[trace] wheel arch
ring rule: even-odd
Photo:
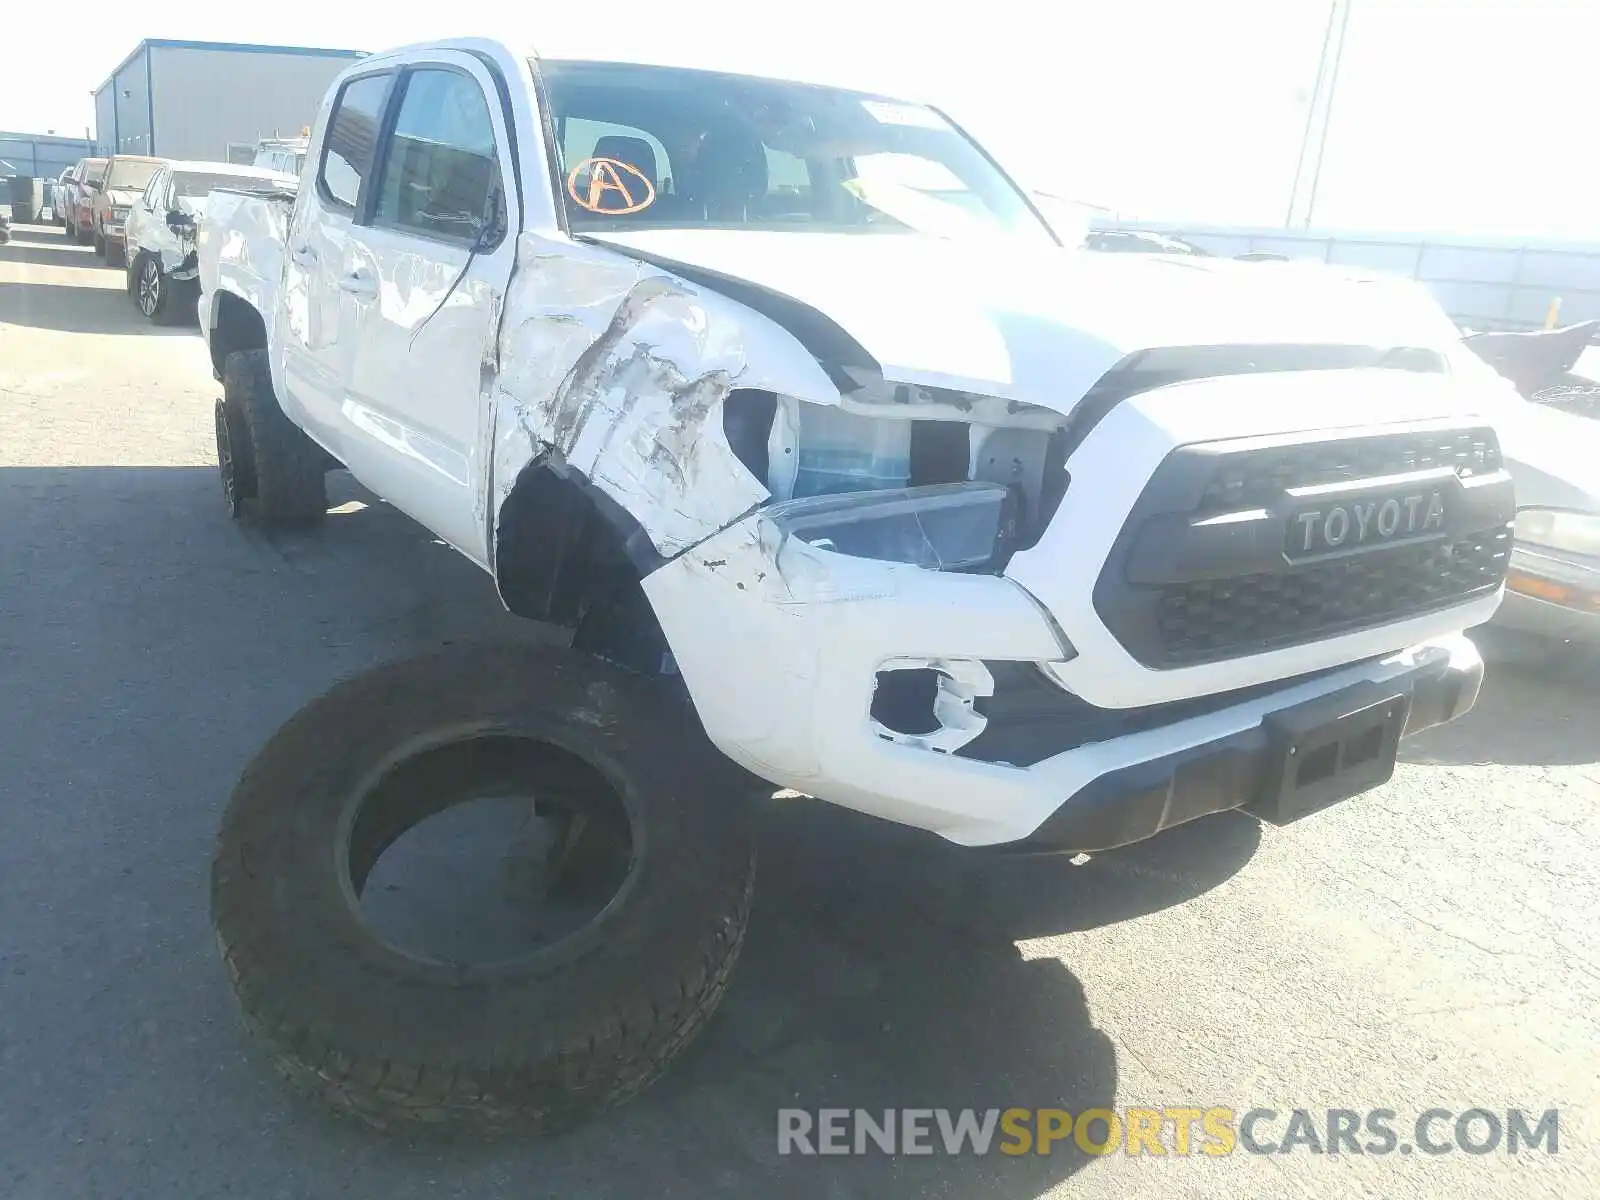
[[[593,634],[597,640],[586,647],[621,663],[649,668],[665,644],[665,637],[639,582],[664,561],[639,522],[619,504],[575,472],[548,456],[526,463],[498,508],[491,541],[493,575],[503,604],[512,614],[574,630],[581,641]]]
[[[268,348],[267,332],[265,322],[258,310],[248,301],[236,293],[222,289],[215,294],[207,321],[208,334],[207,341],[214,371],[220,380],[227,357],[234,352]]]

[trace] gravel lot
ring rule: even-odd
[[[554,1141],[471,1148],[396,1145],[289,1099],[243,1037],[209,932],[205,884],[218,816],[243,763],[285,717],[336,680],[389,657],[476,635],[540,636],[500,612],[490,581],[393,511],[345,484],[346,507],[317,535],[265,539],[227,521],[212,465],[211,402],[218,390],[193,329],[153,330],[133,310],[115,273],[52,230],[22,228],[0,258],[0,1197],[16,1200],[114,1196],[369,1197],[969,1197],[1600,1196],[1595,1106],[1600,1067],[1600,816],[1600,662],[1573,658],[1545,671],[1499,669],[1469,719],[1412,742],[1391,785],[1285,830],[1221,816],[1085,865],[975,855],[811,801],[774,801],[765,813],[757,914],[733,990],[707,1034],[658,1087],[613,1119]],[[1045,1157],[796,1159],[776,1155],[776,1108],[1183,1106],[1394,1109],[1407,1120],[1426,1108],[1561,1109],[1560,1154],[1404,1156],[1089,1157],[1074,1149]]]

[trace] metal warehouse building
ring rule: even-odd
[[[156,39],[142,41],[95,92],[96,138],[101,153],[156,155],[169,158],[248,162],[259,137],[294,136],[311,124],[332,78],[363,53],[351,50]]]
[[[0,132],[0,175],[19,175],[40,178],[53,178],[81,158],[93,154],[93,144],[82,137],[76,138],[8,132]]]

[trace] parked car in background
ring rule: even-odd
[[[67,225],[67,213],[74,180],[74,167],[69,167],[60,173],[55,182],[51,202],[52,216],[55,223],[64,227]]]
[[[291,139],[263,139],[258,145],[253,166],[293,176],[298,179],[309,147],[309,137]]]
[[[73,176],[72,184],[62,201],[65,224],[65,234],[68,241],[75,243],[87,240],[92,234],[92,205],[94,194],[103,181],[108,160],[104,158],[85,157],[81,159],[70,169]]]
[[[104,184],[95,194],[93,206],[93,230],[94,248],[112,266],[124,265],[126,260],[124,224],[129,211],[159,169],[168,161],[154,157],[115,155],[108,162]]]
[[[220,162],[173,162],[159,167],[128,213],[124,229],[128,293],[142,314],[153,322],[166,323],[192,316],[198,290],[195,248],[196,232],[214,188],[272,191],[294,186],[294,179],[286,174],[258,167]]]
[[[1526,399],[1508,378],[1494,378],[1494,369],[1465,343],[1451,365],[1457,376],[1475,376],[1496,387],[1502,403],[1493,416],[1506,464],[1515,484],[1517,515],[1504,602],[1488,626],[1475,631],[1475,636],[1499,657],[1538,661],[1560,654],[1567,642],[1600,650],[1600,422]]]

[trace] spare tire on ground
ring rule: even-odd
[[[243,773],[222,822],[210,883],[214,927],[248,1028],[264,1039],[288,1079],[373,1126],[403,1132],[437,1129],[480,1134],[557,1129],[612,1106],[649,1084],[704,1025],[726,988],[747,927],[754,863],[751,808],[731,766],[710,747],[686,702],[661,684],[569,650],[481,644],[385,666],[343,683],[308,705],[277,732]],[[592,918],[548,944],[496,962],[456,961],[393,944],[362,913],[361,891],[383,851],[422,820],[469,799],[529,795],[540,812],[567,814],[551,884],[576,861],[581,872],[621,844],[616,887]]]

